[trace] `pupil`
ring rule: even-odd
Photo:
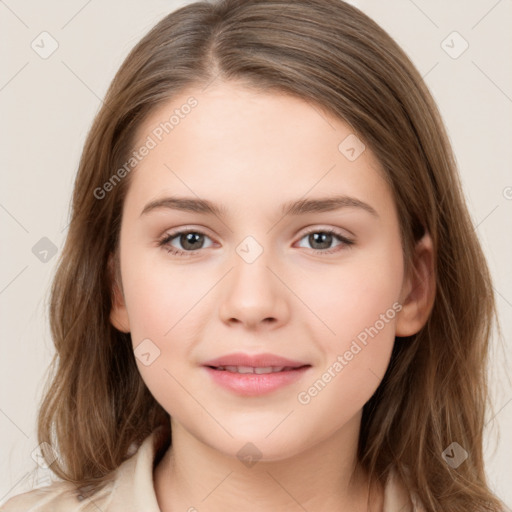
[[[325,249],[329,249],[332,241],[332,235],[328,233],[314,233],[310,235],[310,244],[315,248],[313,244],[315,243],[319,243],[324,246],[318,248]]]
[[[203,236],[203,235],[196,233],[188,233],[186,234],[181,236],[181,240],[180,241],[182,245],[183,248],[193,250],[197,249],[198,246],[197,243]]]

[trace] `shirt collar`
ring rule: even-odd
[[[158,439],[156,430],[145,439],[138,449],[137,452],[119,466],[106,507],[101,509],[110,512],[151,512],[161,512],[156,497],[153,478],[154,464],[157,449]],[[416,511],[420,512],[424,510],[416,498],[409,495],[393,469],[389,475],[385,486],[383,512],[395,512],[399,510],[403,512]]]

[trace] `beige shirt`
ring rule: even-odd
[[[31,490],[13,497],[0,507],[1,512],[74,512],[83,511],[88,504],[88,510],[95,510],[103,512],[160,512],[155,492],[153,478],[153,465],[156,452],[154,432],[144,440],[137,452],[119,466],[114,473],[114,479],[105,487],[89,498],[79,499],[79,493],[71,483],[58,480],[48,486]],[[423,512],[415,497],[410,498],[404,488],[392,473],[385,484],[383,512]]]

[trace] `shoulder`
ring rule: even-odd
[[[13,497],[0,507],[0,512],[86,512],[90,511],[115,512],[122,512],[143,510],[147,512],[159,512],[158,505],[153,485],[153,467],[159,441],[158,433],[153,433],[145,439],[141,445],[116,470],[109,474],[104,485],[95,492],[91,493],[86,488],[78,488],[75,484],[65,481],[57,481],[48,486],[31,490]]]
[[[48,486],[31,490],[13,497],[0,507],[0,512],[72,512],[81,510],[85,510],[85,504],[81,498],[80,493],[74,485],[68,482],[61,481],[57,481]]]
[[[398,510],[401,512],[425,512],[424,508],[417,496],[408,492],[395,469],[392,469],[389,474],[386,483],[384,493],[384,501],[383,512],[394,512]]]

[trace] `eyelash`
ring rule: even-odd
[[[194,251],[184,251],[170,246],[169,243],[175,238],[181,235],[190,233],[203,235],[209,238],[206,234],[199,230],[194,230],[187,229],[167,234],[158,242],[158,247],[165,247],[167,252],[175,256],[179,256],[190,257],[196,254],[201,249]],[[337,239],[344,244],[345,248],[350,248],[354,243],[354,241],[347,238],[337,231],[331,228],[332,229],[313,229],[303,234],[300,240],[309,235],[314,233],[318,233],[332,235]],[[327,255],[335,253],[342,249],[319,250],[310,249],[320,255]]]

